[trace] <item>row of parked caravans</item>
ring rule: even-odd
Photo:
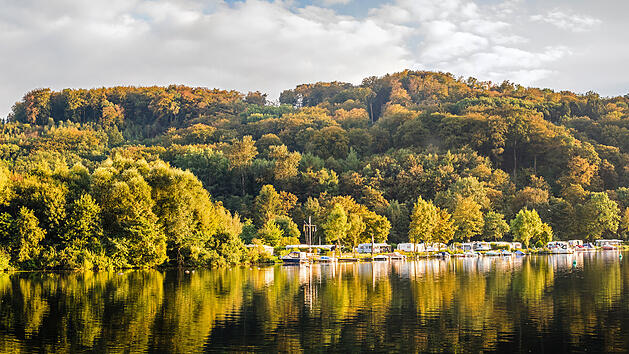
[[[594,245],[590,243],[584,245],[582,240],[558,241],[551,241],[545,246],[553,253],[572,253],[575,251],[581,251],[594,250],[598,248],[605,250],[616,250],[623,242],[615,239],[609,240],[604,239],[595,241]],[[474,242],[465,243],[449,246],[453,249],[459,249],[465,252],[491,251],[492,245],[496,248],[502,248],[510,250],[521,249],[523,245],[519,242],[491,242],[478,241]],[[397,245],[397,251],[410,252],[436,252],[444,250],[449,247],[442,243],[427,244],[401,243]],[[291,249],[295,250],[304,249],[318,249],[328,251],[335,249],[335,245],[292,245],[286,246],[286,249]],[[391,252],[391,246],[385,243],[374,243],[374,253],[387,253]],[[372,243],[358,244],[357,252],[362,254],[371,253]],[[247,245],[247,247],[262,247],[266,253],[273,255],[274,251],[273,247],[262,245]]]
[[[521,242],[495,242],[491,243],[482,241],[474,242],[455,244],[450,246],[451,249],[459,249],[465,252],[470,251],[488,251],[492,249],[492,244],[498,248],[515,249],[521,249],[522,247]],[[397,246],[397,251],[414,252],[428,252],[444,250],[448,247],[442,243],[429,245],[427,246],[424,244],[402,243]]]

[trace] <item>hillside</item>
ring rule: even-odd
[[[305,84],[282,92],[278,104],[269,104],[264,94],[178,86],[160,87],[118,87],[87,90],[33,90],[14,106],[0,136],[0,188],[0,260],[20,268],[89,267],[137,267],[167,264],[216,265],[241,262],[245,253],[242,244],[256,238],[273,245],[295,242],[308,215],[319,226],[317,238],[349,245],[372,238],[397,243],[411,238],[416,241],[438,241],[524,237],[512,221],[520,211],[535,210],[543,224],[530,237],[532,243],[549,239],[629,237],[629,96],[605,98],[591,92],[585,95],[519,86],[508,82],[498,84],[454,77],[443,73],[406,71],[385,76],[365,78],[360,86],[340,82]]]

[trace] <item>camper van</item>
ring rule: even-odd
[[[419,244],[407,243],[402,243],[398,244],[396,249],[397,251],[410,252],[425,252],[425,248],[423,243]]]
[[[391,246],[385,243],[374,243],[374,253],[382,253],[391,252]],[[370,243],[366,243],[362,244],[359,244],[357,248],[357,252],[365,254],[366,253],[371,253],[371,248],[372,244]]]

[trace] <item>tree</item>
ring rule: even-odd
[[[386,242],[390,231],[391,225],[387,218],[383,216],[377,214],[371,211],[363,211],[362,216],[364,223],[365,221],[366,228],[364,234],[365,239],[370,240],[377,243],[382,242]]]
[[[283,236],[283,233],[279,226],[271,219],[264,224],[262,228],[258,230],[257,238],[261,240],[265,244],[275,247],[279,245],[281,240]]]
[[[417,201],[414,206],[411,216],[411,220],[409,228],[409,240],[413,243],[424,243],[429,244],[437,241],[434,236],[434,231],[437,225],[439,218],[436,207],[429,201],[424,200],[422,197],[418,197]]]
[[[622,238],[625,239],[629,238],[629,207],[627,207],[622,214],[622,216],[620,224],[619,233]]]
[[[529,210],[525,208],[518,212],[515,218],[511,221],[510,226],[511,233],[514,235],[514,240],[521,242],[528,248],[529,242],[532,238],[534,240],[536,239],[541,240],[548,237],[549,233],[552,238],[552,230],[548,225],[543,223],[536,210]],[[545,236],[541,235],[546,232]]]
[[[103,234],[101,219],[101,209],[92,196],[88,194],[83,194],[72,203],[71,211],[69,217],[68,228],[64,236],[65,241],[74,245],[80,248],[86,247],[90,244],[98,244]]]
[[[490,201],[487,195],[487,191],[483,184],[474,177],[459,178],[456,182],[451,184],[446,192],[437,193],[435,200],[439,206],[446,207],[450,212],[454,213],[454,211],[462,199],[468,198],[472,201],[480,206],[484,210],[488,209],[490,205]]]
[[[273,218],[273,220],[278,227],[282,230],[282,236],[285,238],[297,239],[298,240],[300,236],[300,232],[298,227],[296,223],[289,217],[285,215],[280,215]]]
[[[344,240],[344,245],[351,246],[354,253],[359,243],[362,239],[361,237],[366,229],[366,225],[363,221],[362,217],[355,213],[351,213],[349,220],[349,226],[346,237]]]
[[[534,240],[536,243],[539,242],[544,245],[545,245],[553,239],[553,233],[552,229],[548,224],[544,223],[542,225],[542,232],[536,236]]]
[[[151,196],[155,203],[153,208],[166,237],[169,258],[179,265],[198,262],[206,243],[217,234],[219,225],[217,214],[217,207],[211,202],[209,194],[203,187],[201,183],[192,173],[173,168],[162,162],[152,162],[146,179],[151,188]]]
[[[248,92],[245,98],[245,102],[249,103],[250,104],[254,104],[262,106],[264,106],[266,103],[267,94],[265,92],[264,94],[258,91],[254,91],[256,92]]]
[[[445,209],[437,208],[437,220],[436,225],[433,231],[433,235],[434,241],[446,244],[451,241],[454,237],[457,231],[457,227],[454,221],[449,213]]]
[[[272,219],[276,216],[282,214],[282,203],[280,194],[275,189],[272,185],[265,185],[261,188],[260,192],[254,201],[254,220],[256,225],[263,225],[268,221]]]
[[[274,167],[273,171],[275,179],[279,181],[285,181],[298,175],[298,166],[301,159],[301,154],[298,152],[289,152],[285,145],[281,145],[279,146],[270,146],[269,157],[274,160]]]
[[[619,208],[617,203],[609,198],[607,194],[603,192],[596,192],[591,194],[588,199],[577,211],[578,218],[577,222],[579,223],[581,231],[585,234],[585,238],[589,240],[594,240],[600,238],[606,231],[613,234],[617,231],[620,221]]]
[[[140,172],[148,173],[150,168],[144,160],[135,162],[127,159],[118,158],[106,161],[94,172],[92,180],[92,187],[96,201],[102,207],[103,226],[110,245],[110,255],[115,261],[117,266],[150,267],[162,264],[167,258],[166,237],[157,217],[153,211],[156,202],[151,198],[152,189]]]
[[[461,241],[468,241],[482,232],[484,222],[481,210],[481,206],[470,197],[462,199],[457,203],[452,215],[457,231],[454,236]]]
[[[45,238],[45,233],[39,226],[39,222],[32,211],[25,207],[21,207],[15,220],[15,231],[16,231],[13,251],[15,252],[15,259],[19,262],[28,262],[33,264],[42,251],[42,247],[39,243]]]
[[[326,239],[326,242],[338,243],[347,237],[347,233],[350,228],[346,212],[341,204],[336,203],[328,215],[323,225],[322,225]]]
[[[233,140],[231,145],[227,149],[227,157],[230,163],[231,169],[239,170],[241,177],[242,196],[245,196],[245,168],[250,165],[252,161],[258,153],[255,144],[255,142],[251,136],[245,136],[240,140]]]
[[[504,216],[505,215],[491,211],[485,215],[484,220],[484,225],[482,235],[485,240],[492,240],[496,241],[502,238],[505,233],[509,231],[509,224],[504,220]]]

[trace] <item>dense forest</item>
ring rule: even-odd
[[[360,85],[338,82],[306,84],[282,92],[278,102],[268,102],[265,94],[179,86],[52,90],[40,88],[27,93],[3,123],[0,144],[0,267],[22,269],[140,267],[167,265],[213,266],[238,263],[258,256],[243,246],[256,241],[275,246],[305,241],[300,225],[310,216],[318,228],[314,241],[349,246],[371,239],[396,243],[410,240],[420,242],[514,239],[533,245],[553,239],[594,239],[602,237],[629,238],[629,96],[605,98],[595,93],[579,94],[458,78],[446,73],[408,71],[364,79]]]

